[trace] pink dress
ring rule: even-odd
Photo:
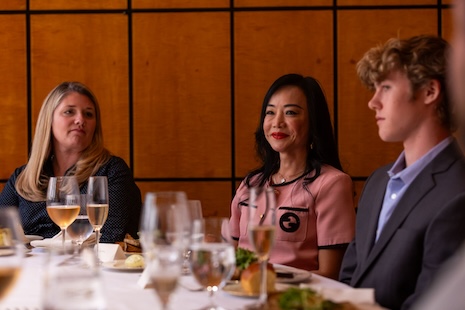
[[[270,257],[270,262],[286,265],[308,270],[315,270],[319,269],[318,256],[318,248],[350,243],[354,237],[355,215],[353,189],[351,178],[346,174],[328,165],[322,165],[320,177],[304,186],[304,179],[311,176],[314,172],[287,183],[271,185],[267,182],[265,187],[274,186],[277,204],[275,242]],[[230,231],[233,237],[238,239],[238,246],[252,250],[247,234],[249,191],[243,180],[237,191],[231,205]],[[261,194],[256,202],[259,209],[265,207],[265,196]]]

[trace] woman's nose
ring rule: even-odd
[[[85,121],[85,119],[82,113],[77,113],[75,119],[75,124],[82,125],[84,125]]]
[[[284,120],[283,113],[277,112],[275,115],[274,119],[273,120],[273,124],[272,122],[273,127],[278,127],[278,128],[282,126]]]

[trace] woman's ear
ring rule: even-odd
[[[424,87],[424,95],[425,95],[424,99],[424,103],[428,105],[437,102],[437,101],[441,96],[441,92],[446,90],[441,89],[441,85],[439,81],[435,79],[432,79],[426,83]]]

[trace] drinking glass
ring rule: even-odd
[[[2,300],[14,286],[15,283],[19,276],[21,268],[23,255],[24,255],[24,236],[16,207],[2,207],[0,210],[0,300]]]
[[[76,246],[75,247],[74,256],[76,256],[81,250],[83,242],[89,238],[93,231],[93,227],[89,221],[89,218],[87,214],[86,203],[86,195],[81,193],[80,211],[76,219],[72,224],[67,227],[67,233],[71,238],[74,242]]]
[[[65,252],[65,236],[66,228],[75,220],[79,213],[80,209],[80,192],[77,180],[74,176],[63,176],[61,177],[51,177],[48,185],[46,205],[47,207],[47,212],[52,221],[60,227],[62,232],[62,248]]]
[[[98,261],[95,252],[90,248],[85,248],[75,257],[70,254],[62,255],[57,255],[56,249],[50,248],[47,257],[46,255],[43,277],[43,288],[42,301],[44,310],[107,310],[103,283],[100,273]],[[70,264],[70,260],[76,261],[76,263]]]
[[[188,238],[185,228],[186,222],[190,222],[187,212],[187,199],[184,192],[150,192],[146,194],[142,212],[140,226],[140,239],[145,257],[148,264],[152,284],[162,304],[164,309],[166,309],[169,301],[169,297],[176,287],[182,268],[182,253]]]
[[[267,276],[266,269],[270,253],[273,246],[275,237],[276,207],[276,200],[274,191],[271,187],[264,190],[259,188],[251,188],[250,190],[248,220],[248,238],[257,256],[260,266],[260,293],[258,302],[249,309],[260,309],[266,307],[267,301]]]
[[[234,246],[230,243],[229,222],[227,218],[207,218],[194,221],[193,230],[195,234],[203,234],[204,238],[198,242],[194,242],[190,248],[191,252],[189,258],[191,266],[191,271],[198,283],[208,290],[209,298],[209,305],[204,308],[205,310],[224,309],[214,303],[214,293],[220,289],[231,277],[235,268],[235,251]]]
[[[151,283],[162,305],[162,309],[168,309],[168,305],[170,296],[177,286],[178,280],[182,271],[182,253],[180,249],[171,245],[158,245],[156,248],[156,253],[153,253],[152,258],[149,262],[148,265]]]
[[[89,178],[86,199],[87,209],[87,213],[89,221],[92,225],[96,233],[96,246],[97,258],[100,263],[99,256],[99,247],[100,231],[107,219],[109,210],[108,180],[106,176],[93,176]]]
[[[187,204],[190,222],[189,220],[188,224],[189,226],[185,229],[189,230],[190,240],[188,240],[189,243],[198,241],[203,238],[203,231],[200,235],[199,233],[195,234],[192,225],[194,225],[195,221],[203,218],[201,204],[200,200],[187,200]],[[190,251],[188,247],[189,245],[188,243],[184,249],[183,257],[184,257],[182,273],[185,275],[190,274],[190,266],[189,259]],[[199,240],[195,240],[199,238]]]

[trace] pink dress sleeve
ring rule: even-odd
[[[354,237],[355,231],[355,214],[353,188],[352,181],[348,175],[341,173],[334,174],[329,172],[323,180],[318,194],[316,197],[315,209],[316,217],[317,242],[319,247],[333,245],[350,243]]]

